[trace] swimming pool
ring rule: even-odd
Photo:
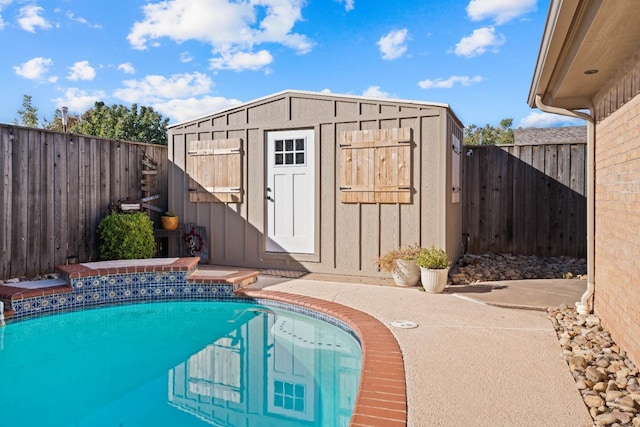
[[[282,426],[348,425],[358,390],[362,360],[361,348],[351,334],[331,324],[279,308],[245,302],[221,302],[191,301],[178,303],[160,302],[117,306],[66,313],[19,322],[0,329],[0,395],[2,424],[16,426],[187,426],[214,425]]]

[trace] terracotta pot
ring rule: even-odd
[[[165,216],[161,216],[161,225],[164,230],[175,230],[178,228],[179,222],[179,217],[177,216],[171,216],[173,217]]]
[[[435,293],[439,293],[443,292],[447,284],[449,268],[443,269],[428,269],[420,267],[421,275],[421,282],[423,287],[426,292]]]
[[[396,285],[401,286],[416,286],[420,276],[420,269],[416,264],[416,260],[409,260],[395,259],[395,267],[392,272],[392,276]]]

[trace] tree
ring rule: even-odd
[[[43,127],[46,129],[60,132],[64,131],[62,112],[60,109],[55,109],[54,116],[52,121],[47,120],[45,116],[43,119]],[[76,114],[69,114],[67,117],[67,128],[69,131],[78,133],[79,126],[80,120],[80,116]]]
[[[23,96],[22,109],[17,111],[20,118],[20,120],[14,120],[14,124],[23,126],[27,127],[38,128],[38,123],[37,108],[32,105],[32,96],[24,94]]]
[[[132,104],[131,108],[121,105],[106,106],[104,102],[96,102],[93,107],[81,115],[71,114],[67,115],[67,128],[69,132],[102,137],[106,138],[163,145],[167,145],[167,127],[169,119],[163,117],[151,107],[143,106],[139,108],[137,104]],[[23,108],[17,112],[21,120],[14,120],[14,124],[30,127],[38,127],[37,108],[32,106],[32,97],[28,95],[23,95]],[[56,109],[52,121],[43,118],[42,127],[49,130],[64,131],[61,109]]]
[[[483,128],[472,125],[465,127],[464,145],[484,145],[507,144],[514,144],[514,133],[512,128],[513,122],[513,118],[506,118],[500,121],[500,127],[496,128],[487,124]]]
[[[150,143],[154,144],[167,145],[167,130],[168,118],[163,119],[161,114],[154,111],[152,107],[141,107],[138,112],[138,106],[134,103],[130,109],[122,105],[113,105],[109,107],[102,102],[96,102],[93,108],[82,114],[78,123],[73,125],[69,124],[69,131],[108,138]]]

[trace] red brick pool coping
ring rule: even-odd
[[[407,401],[404,363],[399,344],[389,329],[382,323],[367,313],[329,301],[316,298],[275,291],[242,288],[234,292],[236,295],[259,299],[267,299],[300,306],[329,315],[348,324],[360,338],[363,354],[361,379],[350,427],[398,427],[407,425]]]

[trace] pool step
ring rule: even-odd
[[[233,284],[233,289],[236,290],[247,286],[257,281],[259,271],[255,270],[248,270],[206,265],[201,265],[187,277],[187,283],[198,284],[213,284],[217,283],[226,284]]]
[[[137,280],[158,280],[154,285],[163,284],[161,277],[172,280],[185,280],[188,285],[198,285],[199,291],[208,292],[211,297],[227,297],[234,291],[245,287],[257,281],[259,271],[224,266],[200,265],[197,256],[183,258],[136,260],[123,260],[56,266],[56,270],[60,275],[60,279],[14,282],[0,285],[0,301],[4,302],[4,319],[33,315],[27,312],[43,313],[77,306],[82,307],[94,304],[90,301],[108,302],[112,300],[121,302],[123,297],[133,299],[144,299],[146,294],[133,292],[134,296],[121,289],[124,295],[119,295],[116,290],[111,289],[107,294],[91,291],[92,300],[88,300],[87,289],[97,286],[92,278],[99,278],[103,282],[109,278],[117,284],[116,280],[125,281],[128,275],[130,282]],[[171,289],[172,295],[175,289]]]
[[[60,279],[46,279],[48,280],[26,281],[18,282],[0,285],[0,300],[4,302],[4,315],[5,319],[9,319],[13,317],[15,313],[12,307],[14,302],[29,298],[58,294],[72,293],[73,290],[66,280]]]

